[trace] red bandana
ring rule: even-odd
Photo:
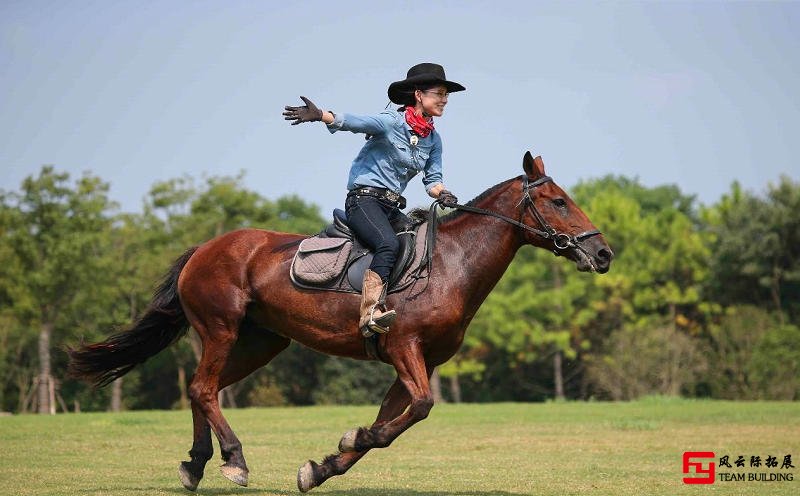
[[[407,123],[417,135],[423,138],[428,136],[434,128],[433,119],[429,117],[427,118],[422,115],[415,112],[415,108],[408,106],[405,109],[405,119]]]

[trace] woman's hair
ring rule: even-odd
[[[403,106],[415,106],[416,104],[415,91],[418,90],[425,91],[430,89],[441,85],[441,83],[432,82],[430,83],[417,84],[413,88],[402,93],[403,96],[402,101]]]

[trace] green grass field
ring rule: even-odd
[[[334,478],[308,494],[416,496],[429,495],[483,495],[658,494],[800,495],[800,403],[700,401],[652,398],[630,403],[585,403],[436,405],[428,419],[412,428],[387,449],[372,451],[344,476]],[[191,494],[180,485],[176,468],[191,446],[191,424],[189,411],[139,412],[0,417],[0,495],[160,495]],[[370,422],[378,407],[297,407],[231,410],[225,413],[243,444],[250,471],[250,487],[239,487],[220,476],[218,446],[197,494],[218,495],[296,495],[296,470],[307,458],[318,460],[335,450],[342,432]],[[713,485],[689,486],[682,483],[681,459],[683,451],[714,451],[717,456],[776,456],[780,464],[788,453],[796,469],[725,469],[716,471],[793,473],[794,482],[717,482]]]

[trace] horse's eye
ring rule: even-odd
[[[552,200],[553,204],[560,208],[565,208],[568,206],[567,205],[566,201],[562,198],[556,198]]]

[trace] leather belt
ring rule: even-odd
[[[388,189],[368,186],[359,186],[349,191],[347,197],[357,195],[370,196],[385,200],[396,205],[399,209],[404,209],[406,205],[406,199],[398,193],[395,192]]]

